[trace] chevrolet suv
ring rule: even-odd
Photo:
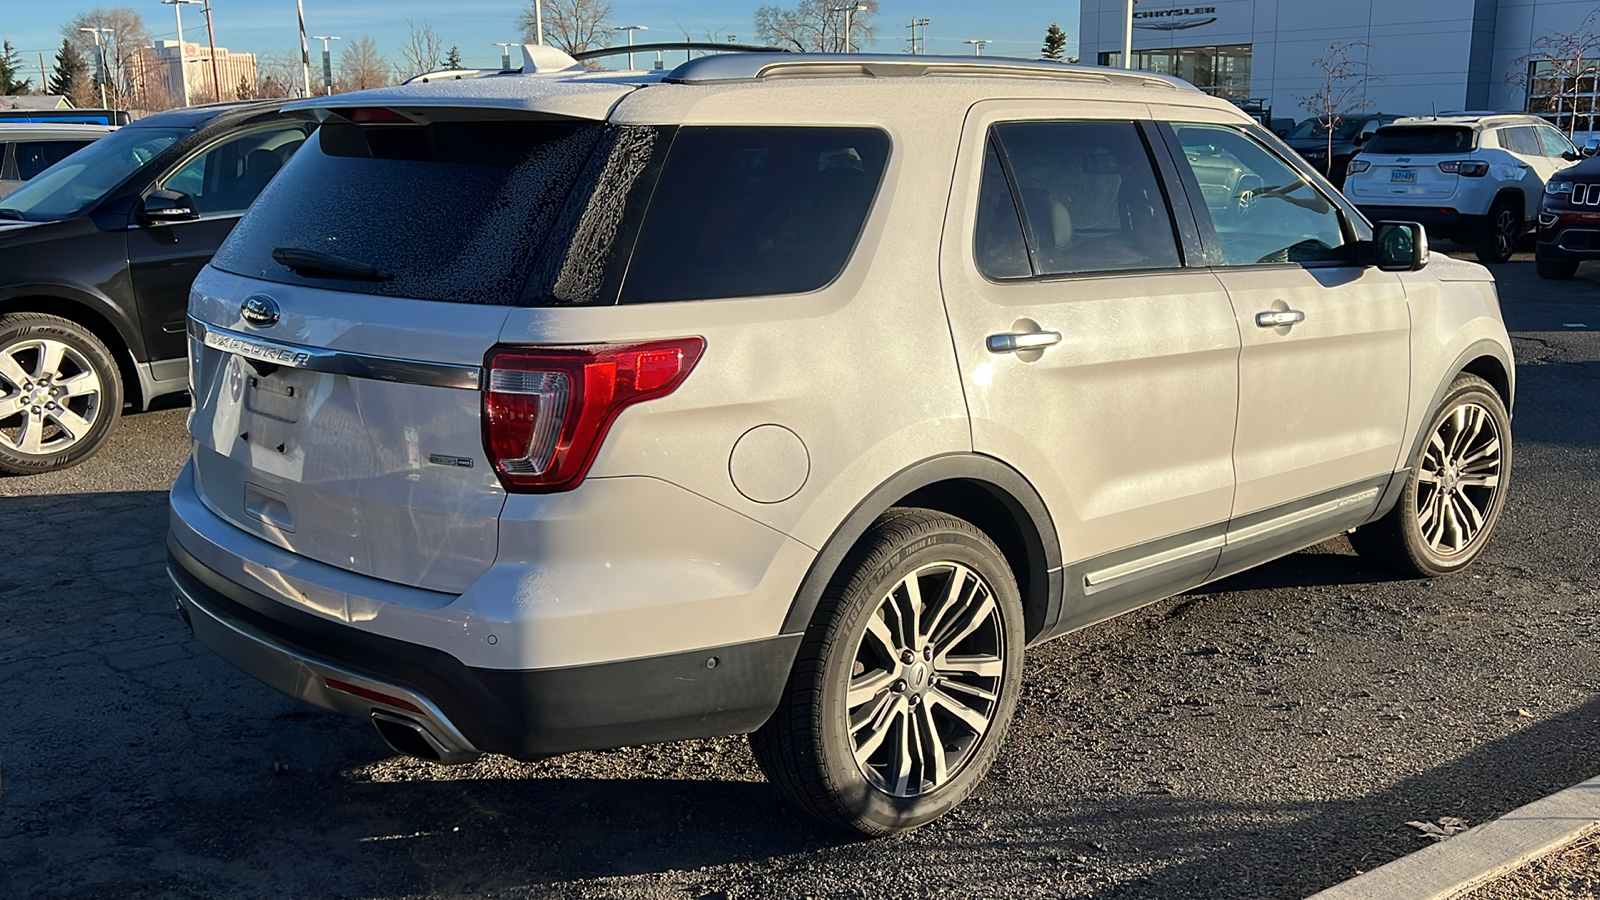
[[[1414,576],[1453,574],[1480,555],[1502,511],[1511,461],[1512,358],[1490,274],[1481,266],[1430,255],[1416,223],[1369,223],[1302,160],[1232,106],[1169,77],[1017,59],[763,53],[708,55],[665,73],[588,72],[554,49],[529,47],[524,70],[301,101],[322,123],[197,279],[189,308],[193,456],[171,489],[170,576],[181,613],[203,644],[268,685],[328,709],[369,719],[396,751],[448,763],[494,752],[519,757],[747,732],[762,770],[800,810],[868,836],[915,828],[959,804],[993,763],[1021,691],[1025,648],[1349,531],[1359,551]]]
[[[1458,114],[1400,119],[1380,129],[1349,164],[1343,192],[1371,219],[1395,218],[1421,222],[1431,234],[1470,245],[1482,263],[1508,262],[1519,240],[1533,229],[1547,179],[1582,158],[1565,135],[1536,116],[1508,114]]]

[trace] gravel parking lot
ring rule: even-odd
[[[1519,358],[1513,495],[1495,545],[1469,574],[1433,582],[1398,581],[1358,562],[1342,539],[1049,644],[1030,655],[1024,696],[1006,750],[985,784],[963,808],[919,831],[885,841],[854,844],[790,812],[760,777],[741,737],[583,754],[528,765],[497,757],[453,769],[392,756],[369,726],[298,704],[232,669],[192,640],[174,611],[164,578],[165,489],[185,456],[183,408],[128,417],[102,455],[66,473],[0,480],[0,529],[10,558],[0,572],[0,897],[889,897],[910,896],[1301,897],[1421,847],[1426,839],[1404,823],[1454,817],[1476,824],[1600,772],[1600,654],[1593,639],[1600,609],[1600,395],[1600,267],[1588,263],[1572,284],[1539,281],[1522,255],[1496,271]]]

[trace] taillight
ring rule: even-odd
[[[1347,174],[1355,174],[1367,171],[1370,166],[1369,160],[1353,159],[1347,163]]]
[[[491,350],[486,360],[487,381],[483,395],[484,446],[500,480],[508,491],[527,493],[559,492],[574,489],[586,474],[610,426],[620,412],[632,404],[670,394],[684,381],[704,350],[704,339],[696,337],[637,344],[598,345],[579,348],[501,347]]]
[[[1489,165],[1486,161],[1464,160],[1439,162],[1438,167],[1443,173],[1456,174],[1467,177],[1483,177],[1489,172]]]

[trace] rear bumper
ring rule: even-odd
[[[1381,221],[1407,221],[1421,223],[1430,236],[1452,239],[1474,239],[1488,233],[1491,224],[1487,215],[1470,214],[1458,212],[1443,212],[1450,207],[1369,205],[1357,202],[1358,209],[1373,223]]]
[[[735,645],[592,665],[536,670],[500,670],[469,667],[440,650],[378,635],[296,609],[232,583],[198,561],[169,536],[169,571],[177,603],[200,641],[229,662],[282,692],[339,713],[418,724],[440,761],[466,761],[485,751],[532,759],[573,751],[747,732],[760,727],[776,707],[802,636],[787,635]]]

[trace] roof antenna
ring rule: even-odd
[[[1430,104],[1432,111],[1432,118],[1436,120],[1438,118],[1436,105],[1436,101],[1431,101]]]

